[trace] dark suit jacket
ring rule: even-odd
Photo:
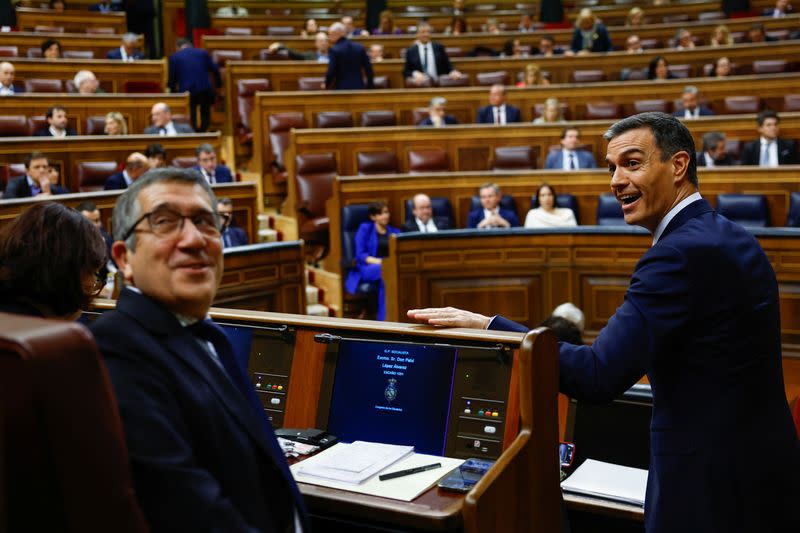
[[[232,247],[246,245],[248,244],[248,239],[245,231],[241,228],[234,226],[230,226],[222,233],[223,247]]]
[[[177,133],[182,134],[187,133],[185,134],[195,133],[193,129],[190,125],[173,121],[173,124]],[[144,134],[152,134],[159,135],[159,128],[156,126],[149,126],[144,130]]]
[[[451,115],[445,115],[443,118],[444,124],[449,125],[454,125],[458,124],[457,119]],[[429,116],[421,121],[418,125],[421,126],[433,126],[433,122]]]
[[[452,65],[442,44],[433,42],[428,42],[432,48],[438,76],[447,76],[453,69]],[[404,77],[411,77],[415,71],[425,72],[422,63],[418,47],[416,43],[406,50],[406,55],[403,73]]]
[[[25,92],[23,87],[13,84],[12,83],[11,89],[13,90],[14,94],[20,94]]]
[[[597,23],[595,27],[594,37],[590,50],[592,52],[607,52],[613,49],[612,43],[605,27],[602,23]],[[578,28],[574,28],[570,46],[573,52],[577,53],[583,49],[583,40],[581,30]]]
[[[556,150],[549,153],[546,160],[544,168],[547,169],[563,170],[563,150]],[[593,156],[590,152],[583,150],[576,150],[575,152],[578,162],[579,169],[597,168],[596,162]]]
[[[179,50],[170,56],[168,61],[169,71],[168,85],[171,90],[178,93],[187,91],[193,94],[208,92],[213,92],[214,88],[209,78],[209,73],[213,76],[217,87],[221,87],[221,79],[219,69],[207,51],[199,48],[188,47]]]
[[[111,50],[107,53],[106,58],[114,60],[121,60],[122,56],[119,47]],[[144,54],[138,50],[134,50],[133,56],[135,60],[140,60],[145,59]]]
[[[477,228],[478,224],[484,219],[484,213],[483,206],[470,212],[468,216],[467,228]],[[510,223],[511,227],[516,227],[520,226],[520,223],[516,213],[511,210],[499,207],[499,212],[500,216]]]
[[[33,136],[40,137],[51,137],[52,135],[49,130],[49,125],[33,132]],[[66,136],[73,136],[77,135],[76,130],[68,127],[66,130]]]
[[[27,181],[26,176],[20,176],[9,181],[4,192],[3,199],[23,198],[32,197],[31,189]],[[67,188],[54,184],[50,186],[52,194],[66,194],[70,192]]]
[[[124,178],[123,172],[118,172],[109,176],[106,181],[104,185],[104,190],[117,190],[126,189],[128,186]]]
[[[714,165],[717,166],[729,166],[733,165],[733,160],[730,155],[726,153],[721,159],[715,160]],[[696,157],[698,167],[705,167],[706,165],[704,154],[704,152],[700,151],[702,152],[697,152]]]
[[[713,116],[715,112],[708,107],[704,105],[699,105],[699,116]],[[679,118],[683,118],[685,114],[685,110],[681,109],[683,110],[673,112],[673,116]]]
[[[494,113],[492,105],[480,107],[477,114],[477,123],[490,124],[494,124]],[[505,105],[506,123],[516,123],[521,121],[521,114],[519,109],[506,103]]]
[[[127,442],[137,498],[153,531],[222,531],[231,532],[276,531],[275,516],[291,511],[277,506],[293,501],[302,508],[302,503],[274,434],[262,421],[242,393],[192,334],[162,305],[146,296],[127,289],[121,293],[115,310],[106,313],[90,327],[106,363],[118,402]]]
[[[216,183],[228,183],[233,181],[233,178],[230,169],[226,166],[222,164],[218,164],[215,170],[214,174],[214,178]],[[193,169],[198,171],[202,173],[199,165],[194,165]]]
[[[416,223],[415,219],[412,214],[412,217],[407,219],[406,220],[401,228],[402,232],[418,232],[419,228]],[[450,229],[450,223],[447,217],[438,216],[434,216],[433,219],[434,223],[438,230],[445,230]]]
[[[796,145],[793,140],[777,138],[778,148],[778,159],[780,165],[796,164],[798,161],[798,154]],[[761,145],[760,139],[746,143],[742,152],[742,165],[759,165],[760,161],[760,153]]]
[[[646,530],[650,533],[683,531],[712,532],[800,531],[800,515],[795,507],[800,499],[800,447],[786,401],[782,373],[778,288],[774,271],[756,239],[742,227],[716,214],[704,199],[689,205],[673,218],[657,243],[644,254],[635,268],[625,300],[591,346],[560,345],[560,391],[572,397],[599,402],[611,401],[647,373],[653,392],[650,463],[645,508]],[[489,328],[521,331],[529,329],[498,316]],[[776,461],[763,461],[764,456],[781,457]]]
[[[343,37],[330,48],[328,66],[325,78],[325,86],[329,89],[334,88],[338,90],[355,90],[367,88],[374,88],[373,80],[374,76],[371,62],[364,46]],[[366,85],[361,72],[366,78]]]

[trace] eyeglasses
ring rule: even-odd
[[[204,235],[210,237],[218,237],[230,218],[228,214],[221,214],[208,211],[202,211],[185,216],[176,210],[169,207],[159,207],[153,211],[143,214],[122,237],[123,241],[127,240],[134,232],[139,224],[146,219],[152,233],[159,237],[173,237],[177,235],[183,230],[186,219],[190,219],[197,230]]]

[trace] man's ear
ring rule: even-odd
[[[111,253],[112,257],[127,284],[132,284],[133,276],[133,271],[129,259],[129,254],[133,254],[127,247],[123,241],[116,241],[112,244]]]
[[[680,181],[688,177],[688,174],[690,158],[689,154],[685,151],[679,151],[673,155],[672,160],[674,182]]]

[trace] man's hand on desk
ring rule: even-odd
[[[422,323],[440,326],[459,327],[479,329],[486,329],[492,318],[476,313],[451,307],[445,308],[436,308],[412,309],[407,311],[407,316],[412,319]]]

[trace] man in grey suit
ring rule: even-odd
[[[153,125],[148,127],[144,130],[144,134],[151,134],[165,136],[173,136],[179,134],[195,133],[191,125],[173,122],[170,108],[165,102],[160,102],[153,105],[151,109],[151,117]]]

